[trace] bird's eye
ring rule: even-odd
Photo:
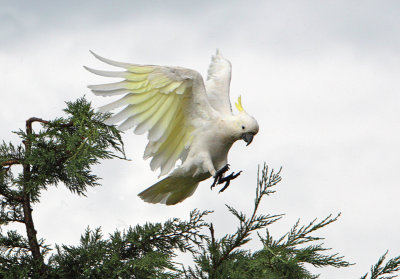
[[[243,131],[245,128],[245,126],[242,126]]]

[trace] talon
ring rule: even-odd
[[[211,186],[210,189],[212,190],[214,186],[215,188],[215,184],[216,185],[219,178],[220,177],[215,177],[214,181]]]
[[[218,192],[220,193],[226,190],[230,184],[231,180],[235,179],[236,178],[240,175],[242,171],[237,172],[236,174],[233,172],[229,175],[225,177],[223,177],[218,180],[218,184],[221,184],[225,182],[225,184],[221,190]]]
[[[239,173],[234,174],[234,172],[233,172],[228,176],[221,178],[218,182],[218,184],[223,184],[221,183],[227,182],[236,178],[240,175],[242,171],[237,172]]]
[[[226,165],[217,171],[214,177],[214,178],[221,177],[222,177],[222,176],[225,172],[229,170],[230,165],[228,164],[226,164]]]
[[[225,182],[229,182],[232,178],[234,174],[234,172],[231,173],[231,174],[225,177],[220,178],[218,182],[218,184],[221,184]]]
[[[234,179],[238,177],[242,172],[243,171],[239,171],[239,172],[234,175],[233,175],[232,179]]]
[[[222,181],[224,173],[229,170],[229,164],[226,164],[225,166],[218,170],[214,176],[214,181],[211,186],[210,189],[212,190],[213,187],[215,187],[215,185],[223,183],[219,181]]]
[[[218,192],[220,193],[226,190],[230,184],[230,180],[227,180],[223,188],[220,188],[222,189]]]

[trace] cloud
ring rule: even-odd
[[[105,1],[73,1],[56,3],[49,1],[7,1],[0,12],[0,44],[1,140],[18,140],[10,131],[22,128],[26,119],[32,116],[51,118],[58,116],[66,101],[73,100],[85,94],[97,107],[111,100],[92,96],[85,86],[104,81],[83,70],[82,65],[108,70],[87,52],[91,49],[111,59],[142,63],[186,66],[205,74],[212,54],[217,46],[233,64],[231,94],[232,100],[242,94],[244,107],[259,120],[261,131],[248,148],[241,142],[234,144],[229,156],[233,170],[245,170],[223,195],[209,189],[209,182],[202,183],[192,198],[174,207],[145,204],[135,195],[157,180],[157,175],[149,170],[148,162],[141,159],[147,140],[128,131],[124,136],[128,155],[133,162],[110,161],[96,167],[96,172],[103,178],[101,187],[90,190],[87,198],[76,197],[61,187],[44,193],[42,203],[35,205],[35,216],[40,237],[46,237],[50,243],[75,243],[88,224],[92,227],[102,226],[106,232],[147,221],[162,221],[172,217],[186,218],[190,209],[195,208],[216,210],[211,219],[219,232],[236,227],[234,218],[227,218],[224,203],[247,209],[252,204],[257,164],[265,161],[276,169],[283,165],[283,181],[276,195],[266,200],[262,208],[267,213],[286,213],[284,220],[273,225],[273,233],[285,232],[300,216],[304,222],[340,211],[344,212],[341,219],[326,231],[326,243],[359,264],[346,270],[323,270],[322,276],[332,278],[350,278],[363,274],[388,247],[394,255],[400,254],[399,247],[393,246],[400,231],[400,224],[396,222],[399,211],[397,205],[400,157],[399,142],[399,93],[398,75],[400,64],[398,29],[400,22],[397,16],[398,1],[298,1],[294,2],[274,1],[202,1],[196,4],[179,1],[123,1],[116,3]]]

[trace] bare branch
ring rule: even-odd
[[[6,167],[4,166],[9,166],[17,164],[21,164],[21,162],[19,160],[15,159],[10,159],[12,160],[8,160],[6,161],[1,163],[1,166]]]
[[[29,126],[31,131],[32,128],[32,123],[35,122],[39,122],[45,124],[49,124],[49,121],[44,120],[40,118],[34,117],[29,118],[27,121],[26,119],[26,124],[27,130]]]

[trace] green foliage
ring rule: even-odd
[[[120,153],[124,156],[123,144],[120,132],[114,127],[102,123],[110,115],[96,112],[83,97],[73,102],[68,102],[65,111],[66,117],[49,121],[34,117],[27,120],[25,130],[20,130],[16,133],[21,139],[21,144],[17,145],[3,142],[0,146],[0,225],[6,225],[13,221],[26,225],[27,239],[12,231],[6,232],[0,231],[0,275],[18,278],[13,270],[21,270],[20,278],[24,278],[30,274],[35,278],[43,277],[46,271],[46,267],[43,260],[49,248],[42,241],[37,239],[33,221],[31,204],[39,201],[41,191],[46,190],[49,186],[63,183],[70,191],[79,195],[84,195],[88,187],[97,186],[100,178],[91,171],[92,166],[99,163],[103,159],[118,157],[114,152]],[[32,125],[37,122],[42,125],[36,132]],[[22,169],[14,169],[19,165]],[[15,269],[16,265],[22,268]]]
[[[384,264],[388,251],[382,255],[376,264],[371,267],[370,275],[369,279],[388,279],[395,278],[397,277],[396,272],[400,271],[400,256],[390,259]],[[367,273],[360,279],[367,279],[368,273]]]
[[[19,145],[4,142],[0,145],[0,227],[16,221],[26,226],[26,237],[15,231],[5,231],[0,228],[0,278],[175,278],[240,279],[253,278],[290,279],[317,278],[318,274],[312,274],[307,268],[311,266],[321,268],[329,266],[339,268],[351,265],[343,257],[331,252],[321,244],[322,239],[314,234],[336,221],[339,216],[328,216],[320,221],[316,219],[305,225],[300,225],[300,220],[283,236],[274,239],[268,227],[281,219],[283,215],[259,213],[259,206],[263,198],[275,192],[273,188],[281,181],[280,172],[269,171],[266,165],[259,171],[252,214],[248,215],[228,205],[227,209],[238,221],[237,229],[219,238],[214,237],[217,226],[204,220],[211,211],[191,211],[188,222],[176,218],[160,223],[148,223],[131,227],[125,231],[116,231],[105,238],[100,228],[93,230],[88,228],[77,245],[58,245],[52,250],[45,244],[43,239],[37,239],[33,221],[31,205],[40,201],[40,192],[61,182],[73,193],[84,195],[88,187],[97,186],[99,178],[90,169],[102,159],[119,158],[125,159],[120,132],[114,127],[103,123],[109,115],[95,112],[86,99],[82,98],[67,104],[66,117],[48,121],[37,118],[27,119],[26,129],[17,132],[23,143]],[[400,269],[400,256],[385,262],[386,252],[371,269],[370,279],[394,278]],[[186,266],[175,262],[178,251],[193,259],[193,264]],[[254,251],[246,249],[246,244],[254,238],[258,239],[259,248]],[[35,132],[32,124],[38,122],[42,127]],[[22,166],[19,172],[15,168],[16,164]],[[367,279],[367,274],[360,279]]]
[[[49,185],[55,185],[61,182],[71,191],[81,195],[85,193],[87,186],[98,186],[99,177],[91,173],[91,168],[94,164],[98,164],[100,159],[109,159],[116,157],[111,150],[113,150],[123,153],[123,146],[120,133],[115,127],[106,125],[102,122],[110,115],[96,112],[92,109],[90,104],[83,97],[75,102],[67,102],[67,108],[63,110],[67,114],[67,118],[59,118],[52,121],[41,122],[43,127],[38,133],[29,134],[21,129],[17,134],[26,142],[30,142],[30,150],[22,160],[24,164],[29,164],[31,168],[29,177],[20,176],[18,184],[25,185],[29,185],[32,197],[36,202],[40,190],[45,189]]]
[[[41,190],[46,190],[49,185],[56,185],[61,182],[73,192],[83,196],[88,186],[97,186],[100,178],[91,172],[91,168],[94,164],[98,164],[99,160],[117,157],[112,151],[121,152],[124,156],[123,145],[120,133],[115,127],[106,125],[102,122],[110,115],[95,112],[83,97],[74,102],[67,102],[67,107],[64,111],[68,117],[58,118],[52,121],[47,121],[37,118],[28,119],[26,131],[20,130],[16,132],[21,138],[23,144],[17,145],[3,142],[0,146],[0,224],[5,224],[11,221],[23,222],[22,201],[24,193],[28,193],[31,202],[38,202]],[[11,169],[12,165],[21,165],[24,169],[15,178]],[[42,127],[36,134],[33,130],[32,125],[35,121],[41,123]]]
[[[35,275],[35,271],[39,269],[40,264],[31,256],[28,240],[16,231],[10,230],[4,235],[0,235],[0,278],[39,278]],[[43,255],[45,255],[51,250],[48,246],[44,244],[44,240],[42,238],[39,242],[39,244],[42,248]]]
[[[202,212],[196,210],[191,212],[189,221],[181,221],[177,218],[167,221],[163,224],[159,223],[152,224],[148,223],[142,226],[136,226],[124,232],[117,231],[110,235],[108,239],[104,239],[99,229],[92,231],[87,229],[78,246],[67,246],[57,247],[57,254],[53,255],[50,260],[54,273],[63,278],[176,278],[176,268],[171,259],[176,256],[175,248],[183,252],[190,251],[194,253],[204,237],[199,232],[206,224],[202,219],[211,212],[206,211]]]
[[[206,244],[199,255],[194,255],[195,266],[184,270],[186,278],[281,278],[317,278],[318,276],[310,273],[303,264],[310,264],[316,267],[330,266],[339,267],[345,267],[351,265],[341,257],[336,254],[328,255],[320,253],[328,250],[320,244],[310,244],[306,246],[303,245],[323,239],[310,234],[338,220],[330,216],[315,224],[315,220],[306,226],[299,227],[299,221],[287,234],[274,241],[267,228],[266,237],[262,237],[258,231],[267,227],[280,219],[282,215],[266,215],[257,213],[259,205],[263,197],[275,193],[271,188],[281,181],[280,172],[276,173],[272,170],[269,174],[268,167],[264,167],[259,173],[253,212],[251,218],[227,205],[228,209],[239,220],[239,226],[234,234],[228,234],[220,239],[214,239],[214,226],[210,226],[211,237],[207,239]],[[253,252],[240,248],[250,240],[253,232],[257,232],[263,247],[257,251]]]
[[[31,269],[29,266],[33,264],[33,262],[29,252],[29,245],[27,240],[22,236],[15,231],[9,231],[4,235],[0,235],[0,274],[11,276],[8,278],[12,278],[18,273],[23,274],[26,276]],[[5,274],[1,271],[6,270],[8,271]]]

